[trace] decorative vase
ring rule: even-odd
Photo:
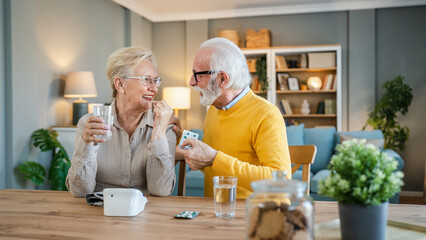
[[[300,68],[307,68],[307,58],[306,54],[302,54],[300,60]]]
[[[386,239],[387,214],[388,208],[388,201],[378,206],[367,206],[359,204],[354,204],[338,203],[339,209],[340,223],[342,238],[342,240],[352,240],[361,239],[378,240],[382,240]]]
[[[305,115],[308,115],[310,112],[309,105],[306,99],[305,99],[301,105],[301,113]]]

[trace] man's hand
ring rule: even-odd
[[[174,125],[172,129],[176,134],[177,139],[179,139],[181,136],[183,131],[182,130],[181,124],[179,118],[175,117],[177,116],[172,115],[170,119],[168,124],[174,124]]]
[[[198,140],[192,139],[186,139],[184,143],[182,144],[182,148],[178,146],[176,148],[176,153],[184,157],[186,162],[191,169],[195,171],[195,170],[199,170],[212,165],[216,156],[217,152],[216,150],[212,148],[208,145]],[[193,146],[187,150],[182,149],[186,146]]]

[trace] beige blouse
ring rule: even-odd
[[[153,114],[151,110],[144,113],[139,125],[129,140],[127,132],[118,124],[115,108],[115,102],[112,102],[112,113],[114,117],[114,122],[115,130],[113,128],[112,139],[95,146],[93,142],[89,143],[85,143],[81,136],[83,130],[89,114],[84,115],[79,121],[75,142],[75,146],[70,168],[66,180],[66,186],[73,196],[78,197],[84,197],[87,193],[91,193],[101,191],[105,188],[135,188],[141,190],[145,195],[149,194],[159,196],[165,196],[170,194],[174,187],[176,180],[174,168],[176,139],[176,134],[172,131],[172,124],[167,128],[166,137],[154,142],[150,142],[151,135],[153,128]]]

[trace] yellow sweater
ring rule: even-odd
[[[228,110],[220,110],[212,106],[208,111],[205,122],[203,141],[210,146],[218,151],[212,166],[204,168],[205,179],[204,188],[204,195],[207,197],[213,197],[213,187],[212,178],[215,176],[238,176],[237,198],[247,198],[252,192],[250,185],[251,182],[261,179],[271,178],[271,172],[277,170],[285,170],[288,174],[288,178],[291,178],[291,167],[284,120],[278,108],[263,98],[256,95],[250,90],[244,97]]]

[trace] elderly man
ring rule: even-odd
[[[200,103],[206,106],[212,105],[208,110],[205,121],[203,142],[192,139],[186,139],[181,148],[177,147],[176,152],[184,157],[191,170],[203,170],[205,175],[204,196],[213,196],[213,189],[212,176],[238,176],[237,198],[247,198],[252,192],[250,183],[256,180],[270,178],[273,171],[284,170],[290,173],[291,169],[286,133],[285,124],[278,108],[266,100],[254,94],[250,89],[251,79],[245,56],[237,46],[227,39],[221,38],[213,38],[202,44],[193,64],[193,74],[190,81],[191,86],[200,92]],[[192,147],[187,150],[181,149],[188,145]]]

